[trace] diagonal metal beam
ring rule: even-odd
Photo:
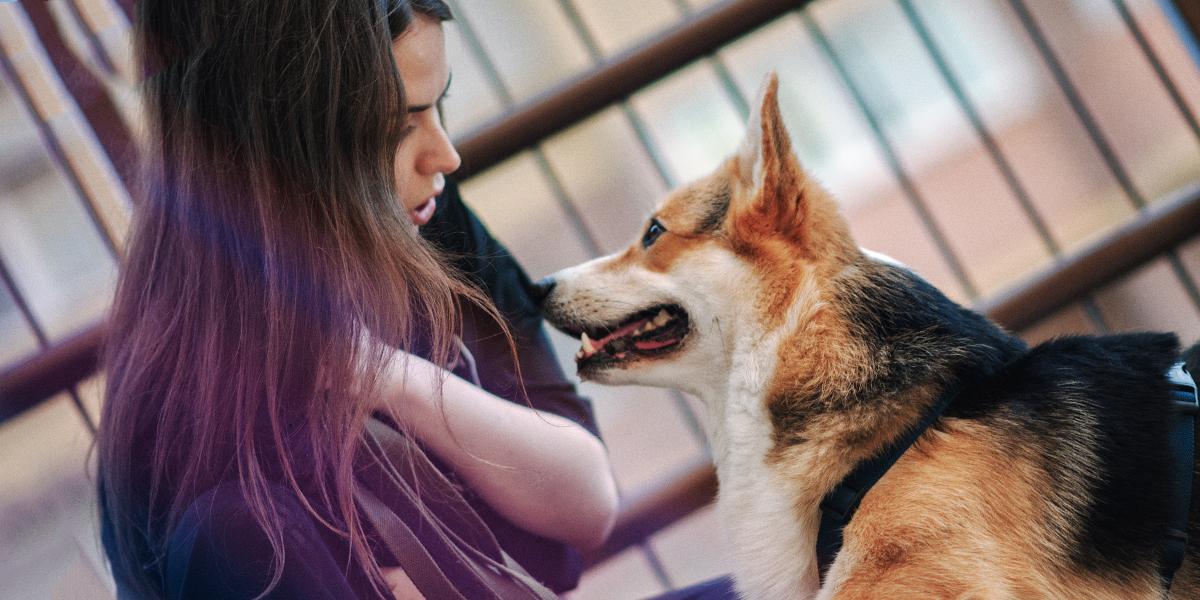
[[[643,88],[790,11],[808,4],[809,0],[727,0],[704,11],[691,14],[676,26],[651,41],[614,56],[581,75],[528,100],[515,105],[454,141],[464,163],[458,174],[460,180],[482,171],[626,98]]]

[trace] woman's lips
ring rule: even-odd
[[[433,215],[436,208],[436,201],[435,197],[431,197],[416,207],[410,210],[410,212],[413,222],[419,227],[429,222]]]

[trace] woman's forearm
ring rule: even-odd
[[[532,532],[584,548],[600,544],[610,532],[617,509],[617,493],[605,447],[595,436],[571,420],[504,400],[442,370],[423,359],[397,352],[383,380],[384,399],[402,425],[457,471],[476,492],[512,522]]]

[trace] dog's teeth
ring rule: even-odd
[[[640,335],[642,334],[649,329],[645,324],[641,326],[640,326],[633,331],[633,335]]]
[[[582,348],[582,352],[585,353],[585,356],[589,356],[595,353],[596,351],[586,333],[582,333],[581,336]]]
[[[670,316],[664,309],[660,309],[660,311],[655,317],[652,321],[655,326],[661,326],[670,320]]]
[[[642,328],[642,332],[648,332],[657,329],[658,325],[657,325],[652,321],[645,323]]]

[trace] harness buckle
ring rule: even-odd
[[[1182,363],[1177,363],[1168,370],[1167,377],[1173,388],[1175,398],[1172,402],[1181,415],[1195,415],[1200,413],[1200,399],[1195,382]]]

